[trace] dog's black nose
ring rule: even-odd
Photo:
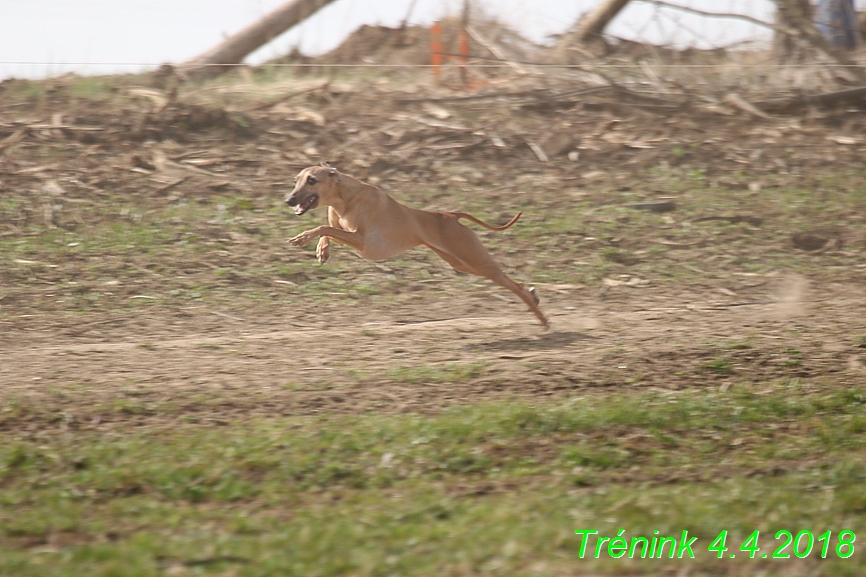
[[[288,206],[294,206],[298,204],[297,200],[292,196],[288,196],[285,201]]]

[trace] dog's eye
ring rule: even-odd
[[[307,183],[309,185],[315,185],[317,181],[316,180],[314,177],[310,176],[309,178],[308,176]]]

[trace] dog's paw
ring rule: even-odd
[[[540,304],[540,299],[534,287],[532,287],[528,289],[530,293],[533,297],[536,305]]]
[[[323,241],[325,239],[321,239],[317,246],[316,254],[318,262],[321,264],[325,264],[329,260],[330,254],[329,247],[329,243]]]
[[[295,237],[288,240],[289,243],[295,246],[302,246],[308,244],[313,238],[313,236],[305,232],[300,234]]]

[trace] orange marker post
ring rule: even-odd
[[[440,72],[443,59],[442,48],[442,43],[441,39],[442,35],[442,30],[441,23],[437,21],[431,26],[431,63],[433,70],[434,76],[437,82],[439,81]]]

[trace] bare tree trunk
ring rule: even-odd
[[[601,41],[601,35],[605,28],[616,15],[628,4],[630,0],[603,0],[597,7],[578,22],[574,29],[567,32],[559,39],[557,50],[560,59],[570,62],[569,53],[576,44],[587,44],[593,41]],[[579,52],[586,52],[578,47]]]
[[[247,27],[238,32],[203,54],[184,63],[181,68],[184,72],[202,76],[217,76],[231,67],[222,65],[240,64],[246,56],[292,27],[303,21],[334,0],[290,0]]]
[[[604,29],[615,16],[628,4],[630,0],[603,0],[596,8],[596,9],[580,21],[572,37],[572,41],[585,42],[589,40],[600,36]]]
[[[777,34],[774,45],[777,57],[783,62],[801,59],[803,55],[801,46],[804,42],[830,57],[843,66],[843,71],[847,71],[857,81],[866,83],[866,72],[853,61],[841,50],[833,46],[822,36],[818,32],[814,24],[812,8],[809,0],[775,0],[777,7],[777,27],[785,31],[785,34]]]
[[[603,0],[597,7],[578,22],[574,29],[567,32],[558,40],[556,51],[559,60],[570,61],[568,55],[574,44],[588,44],[593,41],[600,41],[605,28],[629,2],[629,0]],[[586,53],[581,48],[577,50]]]
[[[813,19],[813,10],[809,0],[775,0],[777,8],[776,23],[778,27],[794,30],[802,30],[807,26],[811,28]],[[774,38],[773,48],[777,59],[781,62],[795,62],[804,60],[805,54],[803,44],[798,42],[796,37],[786,34],[777,33]]]

